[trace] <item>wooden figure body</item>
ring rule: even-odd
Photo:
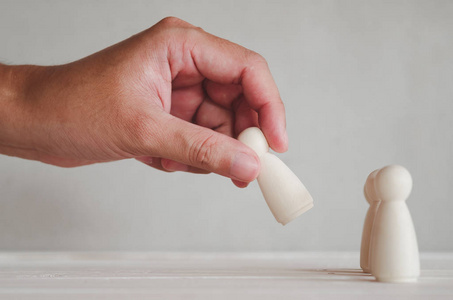
[[[371,273],[370,260],[370,241],[372,229],[376,214],[380,203],[379,199],[376,195],[374,185],[375,175],[380,170],[374,170],[368,177],[364,186],[364,194],[365,198],[370,205],[365,218],[363,231],[362,234],[361,246],[360,259],[360,266],[364,272]]]

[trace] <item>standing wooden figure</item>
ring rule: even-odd
[[[381,200],[374,222],[371,238],[371,271],[378,281],[389,282],[411,282],[416,281],[420,273],[419,253],[415,231],[411,216],[407,206],[405,202],[411,192],[412,186],[412,179],[410,174],[404,167],[397,165],[390,165],[379,170],[376,175],[375,180],[375,189],[377,197]]]
[[[376,174],[380,170],[376,170],[369,174],[369,175],[364,186],[364,194],[365,198],[370,205],[365,218],[363,231],[362,236],[360,258],[360,266],[365,273],[371,273],[370,260],[370,242],[372,229],[375,218],[380,202],[379,198],[376,196],[374,184]]]

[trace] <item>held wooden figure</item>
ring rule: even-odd
[[[267,141],[260,129],[256,127],[252,127],[245,130],[239,135],[238,140],[242,142],[254,150],[260,158],[261,168],[260,172],[257,178],[262,193],[271,211],[278,222],[285,225],[297,217],[313,207],[313,199],[305,187],[295,174],[276,156],[268,152],[269,148]]]

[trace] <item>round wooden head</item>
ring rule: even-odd
[[[260,129],[256,127],[250,127],[241,132],[239,136],[238,135],[238,140],[245,144],[251,148],[256,152],[259,157],[268,152],[269,150],[269,146],[266,139],[264,135]]]
[[[367,201],[370,204],[375,201],[380,201],[376,194],[374,184],[376,175],[379,170],[380,169],[377,169],[370,173],[368,177],[364,186],[364,194]]]
[[[376,175],[374,183],[376,194],[378,198],[384,202],[397,201],[405,201],[409,197],[412,187],[412,177],[407,169],[399,165],[389,165],[379,170]]]

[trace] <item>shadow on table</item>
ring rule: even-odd
[[[247,279],[287,279],[312,281],[321,281],[354,282],[359,281],[363,282],[368,281],[374,281],[374,278],[371,274],[365,273],[360,269],[344,268],[333,269],[335,268],[323,269],[296,269],[272,268],[262,268],[254,266],[256,267],[233,268],[211,270],[199,270],[199,273],[192,270],[190,276],[205,276],[211,278]]]
[[[308,275],[311,274],[317,274],[312,277],[317,279],[315,280],[325,280],[348,281],[375,281],[374,277],[370,273],[366,273],[361,269],[356,269],[340,268],[338,269],[299,269],[298,271]]]
[[[312,281],[331,281],[348,282],[359,281],[374,281],[374,278],[371,274],[365,273],[360,269],[350,269],[346,268],[332,269],[293,269],[245,267],[247,268],[231,269],[226,269],[192,270],[188,272],[177,272],[178,276],[194,278],[194,277],[217,278],[240,279],[287,279]]]
[[[362,269],[301,269],[301,271],[310,272],[314,272],[325,273],[331,275],[353,276],[373,276],[369,273],[365,273]]]

